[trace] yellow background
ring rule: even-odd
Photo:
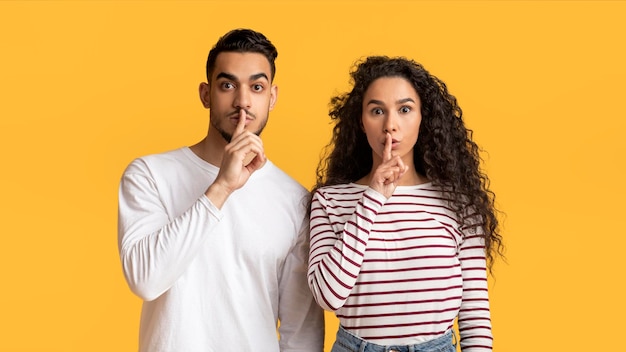
[[[195,143],[207,132],[208,114],[198,101],[197,86],[204,78],[205,57],[218,36],[235,27],[252,27],[265,33],[279,48],[277,79],[279,99],[263,137],[268,157],[307,187],[312,187],[317,159],[331,132],[326,108],[331,95],[347,88],[349,67],[356,59],[369,54],[404,55],[415,59],[447,83],[452,93],[456,95],[478,143],[485,149],[485,164],[503,216],[508,263],[498,262],[490,286],[496,351],[581,351],[620,350],[624,315],[625,188],[622,174],[626,149],[624,18],[626,2],[556,1],[330,1],[156,1],[152,2],[0,1],[0,351],[136,351],[140,302],[125,285],[118,258],[116,233],[118,180],[124,168],[135,157]],[[335,333],[336,320],[328,314],[327,351]]]

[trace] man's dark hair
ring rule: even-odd
[[[273,81],[276,72],[275,61],[278,55],[277,48],[262,34],[250,29],[236,29],[227,33],[221,37],[209,53],[206,65],[206,71],[207,79],[209,82],[214,69],[217,56],[222,52],[257,53],[263,54],[267,59],[271,68],[271,74],[270,81]]]

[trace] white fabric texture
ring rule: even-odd
[[[304,188],[269,161],[251,176],[247,183],[229,197],[220,211],[203,194],[218,174],[219,169],[196,156],[188,147],[172,151],[138,158],[127,167],[120,182],[119,201],[118,241],[123,270],[131,290],[144,300],[140,325],[139,350],[152,352],[179,351],[321,351],[323,347],[323,313],[313,299],[306,282],[309,225],[305,207],[307,192]],[[280,320],[280,342],[277,337],[277,321]]]

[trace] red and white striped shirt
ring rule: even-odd
[[[491,350],[492,340],[484,243],[480,236],[482,229],[459,232],[456,214],[446,205],[441,189],[429,183],[415,186],[399,186],[388,200],[381,194],[366,186],[351,183],[320,188],[313,196],[311,218],[311,235],[308,281],[315,298],[324,309],[334,311],[342,326],[349,332],[373,343],[384,345],[404,345],[420,343],[439,337],[452,327],[457,316],[461,338],[461,347],[464,352]]]

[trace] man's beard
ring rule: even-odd
[[[217,130],[227,143],[231,142],[233,135],[227,132],[219,125],[220,119],[215,116],[210,109],[210,122],[211,126]],[[253,133],[259,136],[265,127],[267,123],[268,118],[267,117],[257,131]],[[239,116],[239,111],[235,112],[237,113],[232,113],[227,115],[227,119],[234,115]],[[256,118],[256,115],[251,114],[246,110],[246,114]],[[269,110],[268,113],[269,115]]]

